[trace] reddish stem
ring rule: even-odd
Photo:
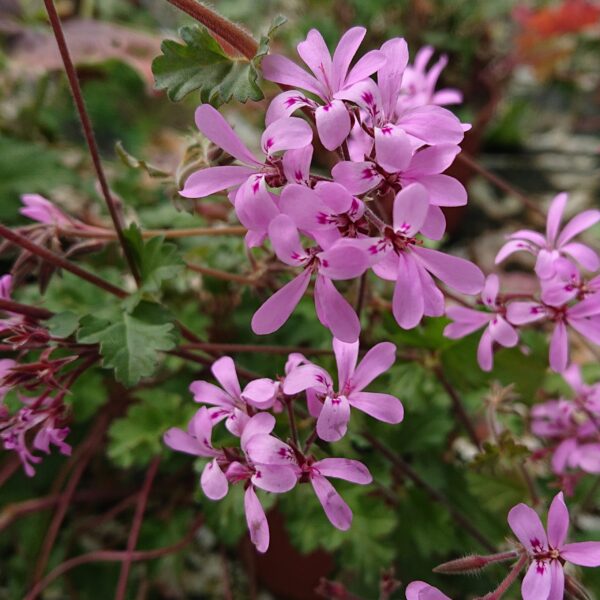
[[[50,318],[55,314],[44,308],[37,307],[19,303],[11,300],[0,298],[0,310],[6,311],[11,313],[15,313],[35,319],[40,319],[44,320]]]
[[[514,582],[525,565],[528,559],[527,554],[523,553],[515,565],[506,577],[494,591],[484,596],[481,600],[499,600]]]

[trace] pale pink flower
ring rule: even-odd
[[[555,276],[562,263],[573,260],[589,271],[596,271],[600,266],[600,259],[595,251],[581,243],[571,241],[575,236],[588,229],[600,221],[600,210],[594,209],[584,211],[572,218],[561,231],[560,226],[568,197],[567,193],[561,193],[556,196],[551,203],[547,218],[546,235],[530,230],[520,230],[509,236],[509,241],[501,248],[496,257],[496,264],[501,262],[510,255],[518,251],[526,251],[537,257],[535,269],[537,275],[541,280],[549,279]]]
[[[569,352],[569,343],[567,325],[595,344],[600,344],[600,295],[597,294],[575,304],[556,307],[536,302],[513,302],[508,305],[507,312],[507,320],[514,325],[522,325],[543,320],[554,321],[554,329],[551,339],[549,353],[550,366],[554,371],[561,372],[565,370],[568,364]]]
[[[266,378],[252,380],[242,391],[237,375],[235,365],[231,357],[225,356],[215,361],[211,367],[211,371],[222,387],[222,389],[206,381],[198,380],[191,383],[189,388],[196,402],[211,405],[208,412],[214,424],[224,420],[227,428],[231,433],[239,437],[249,419],[248,405],[252,406],[261,410],[271,408],[275,402],[277,389],[276,381]]]
[[[412,581],[406,588],[405,592],[406,596],[406,600],[451,600],[448,596],[443,593],[437,588],[422,581]]]
[[[306,121],[293,117],[280,119],[270,124],[263,133],[261,140],[261,147],[265,156],[261,161],[247,148],[221,114],[209,104],[203,104],[196,109],[195,118],[197,127],[204,136],[242,163],[242,165],[216,166],[202,169],[191,174],[186,181],[181,195],[188,198],[198,198],[205,197],[225,189],[236,189],[233,199],[236,213],[240,221],[249,231],[247,242],[249,246],[259,245],[264,240],[269,223],[279,212],[276,202],[278,198],[268,190],[268,186],[280,182],[283,173],[280,161],[276,160],[275,154],[284,150],[304,148],[312,142],[312,130]]]
[[[301,365],[289,373],[285,380],[283,387],[284,394],[292,395],[307,390],[310,413],[317,418],[317,433],[320,438],[330,442],[340,440],[347,431],[351,406],[383,422],[394,424],[401,422],[404,414],[403,407],[399,399],[389,394],[363,391],[371,382],[391,367],[395,360],[395,346],[388,342],[382,342],[371,348],[357,366],[359,343],[346,343],[334,338],[333,345],[338,371],[338,391],[335,390],[331,376],[323,368],[311,363]]]
[[[54,204],[45,198],[38,194],[22,194],[21,199],[23,206],[19,211],[22,215],[43,224],[66,228],[81,226],[85,226],[84,224],[68,216]]]
[[[436,285],[431,275],[437,277],[450,287],[467,294],[475,294],[482,290],[484,282],[484,275],[477,266],[466,260],[422,247],[421,243],[416,237],[426,220],[429,207],[427,190],[419,184],[413,183],[405,188],[396,195],[393,210],[393,226],[386,229],[381,238],[372,238],[368,241],[369,251],[373,258],[373,270],[379,277],[396,282],[392,305],[393,313],[399,325],[405,329],[410,329],[418,325],[424,315],[439,316],[444,313],[444,296]]]
[[[337,528],[341,530],[346,530],[351,526],[352,518],[352,512],[350,508],[327,479],[329,477],[337,478],[363,485],[371,483],[372,478],[366,466],[355,460],[339,458],[327,458],[315,462],[311,459],[304,459],[287,444],[271,435],[256,435],[249,442],[247,446],[248,455],[253,462],[263,465],[282,466],[291,466],[297,470],[300,475],[309,481],[330,522]]]
[[[444,330],[444,336],[453,339],[459,339],[485,326],[485,328],[478,347],[477,356],[480,367],[487,372],[493,368],[493,346],[495,342],[504,347],[513,347],[517,344],[519,337],[517,332],[504,318],[506,310],[503,304],[498,303],[499,280],[496,274],[487,276],[481,296],[481,300],[489,312],[484,312],[461,306],[451,306],[446,311],[447,316],[454,320]]]
[[[307,289],[313,273],[316,274],[314,295],[316,312],[321,323],[330,329],[333,335],[351,343],[357,339],[360,331],[360,323],[353,308],[334,286],[332,280],[352,279],[361,275],[368,266],[368,258],[364,249],[353,245],[354,240],[342,238],[325,251],[317,247],[306,250],[302,247],[298,231],[292,219],[287,215],[281,214],[272,221],[269,227],[269,236],[278,258],[284,263],[294,267],[301,267],[303,271],[269,298],[255,313],[252,320],[252,330],[259,335],[272,333],[281,327],[288,319]]]
[[[320,139],[327,149],[332,150],[340,146],[350,132],[351,122],[350,116],[344,102],[336,98],[336,93],[368,77],[378,69],[387,59],[380,51],[371,51],[364,55],[350,70],[350,64],[366,33],[366,29],[362,27],[353,27],[342,36],[332,58],[321,33],[314,29],[309,32],[306,40],[297,45],[298,53],[313,74],[309,74],[286,57],[275,54],[266,56],[262,63],[263,76],[268,80],[303,89],[314,94],[326,104],[320,105],[295,91],[284,92],[274,99],[266,121],[291,115],[297,108],[306,107],[314,111],[316,124]]]
[[[563,565],[565,561],[581,566],[596,567],[600,566],[600,542],[565,543],[569,526],[569,514],[563,498],[563,493],[561,492],[555,496],[548,513],[547,534],[535,510],[522,503],[511,509],[508,516],[509,525],[531,559],[531,563],[523,581],[521,589],[523,600],[558,600],[564,597],[564,574]]]

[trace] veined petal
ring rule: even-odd
[[[451,144],[455,145],[461,142],[464,136],[463,129],[459,120],[454,114],[447,110],[438,106],[429,105],[411,109],[406,112],[398,119],[397,124],[401,127],[409,134],[417,138],[430,145],[445,144]]]
[[[600,542],[594,541],[588,542],[570,543],[563,546],[561,550],[561,556],[567,561],[577,565],[591,567],[596,567],[600,566]]]
[[[340,390],[344,389],[352,377],[354,373],[358,356],[359,344],[358,340],[352,343],[346,343],[334,337],[332,343],[337,365],[338,375],[338,385]]]
[[[319,253],[318,256],[320,262],[319,273],[328,278],[339,280],[353,279],[360,276],[370,265],[368,251],[360,241],[346,238],[335,242],[331,247],[324,251]]]
[[[300,88],[313,93],[322,98],[327,97],[327,92],[322,85],[316,78],[305,71],[292,61],[286,57],[276,54],[269,54],[262,59],[261,66],[263,77],[267,80],[282,84]]]
[[[551,368],[557,372],[561,372],[566,369],[568,364],[569,346],[568,335],[566,327],[563,321],[557,321],[551,338],[549,352],[549,360]]]
[[[275,396],[278,389],[278,383],[268,378],[261,378],[250,381],[241,394],[241,399],[253,406],[262,410],[272,407],[275,401]]]
[[[600,210],[593,209],[582,212],[572,218],[559,235],[556,243],[557,247],[561,247],[577,235],[593,226],[600,221]]]
[[[430,204],[438,206],[463,206],[467,204],[467,192],[463,185],[456,178],[443,174],[436,174],[432,175],[423,175],[414,179],[428,190]]]
[[[421,229],[421,234],[432,240],[441,240],[446,230],[446,220],[443,211],[437,206],[430,203],[425,221]]]
[[[269,528],[265,513],[251,484],[246,490],[244,498],[244,504],[246,519],[251,541],[255,546],[258,552],[263,553],[267,551],[269,544]]]
[[[328,207],[324,203],[321,197],[312,189],[304,185],[289,183],[283,190],[280,197],[280,208],[282,212],[290,217],[297,228],[308,232],[330,226],[326,223],[326,219],[329,215]],[[297,231],[293,236],[294,238],[293,245],[301,247]],[[302,248],[303,255],[307,254]],[[298,254],[297,247],[295,254]]]
[[[266,233],[270,222],[279,214],[279,210],[275,204],[271,195],[266,186],[264,175],[251,175],[240,187],[237,192],[235,198],[235,208],[236,214],[243,225],[250,230]]]
[[[211,370],[216,379],[217,379],[223,388],[234,398],[240,398],[241,390],[233,358],[225,356],[212,363]]]
[[[202,134],[219,147],[242,162],[251,165],[262,165],[240,139],[218,110],[208,104],[202,104],[195,110],[195,121],[196,125]]]
[[[385,55],[381,52],[377,50],[371,50],[361,57],[351,69],[346,78],[344,84],[346,86],[351,86],[358,82],[371,76],[376,71],[381,68],[386,61]]]
[[[439,144],[441,145],[431,146],[420,150],[414,155],[408,170],[408,175],[412,177],[427,175],[432,175],[441,173],[450,167],[454,160],[461,150],[460,146],[453,144]]]
[[[246,166],[220,166],[205,168],[194,172],[186,179],[183,190],[178,191],[180,195],[187,198],[202,198],[223,190],[238,186],[245,182],[249,176],[253,174],[254,169]]]
[[[219,500],[225,497],[228,491],[228,480],[218,464],[215,458],[212,462],[207,463],[203,470],[200,481],[201,486],[204,493],[210,500]]]
[[[551,547],[555,549],[561,549],[566,539],[569,527],[569,513],[564,500],[563,493],[559,492],[554,498],[548,512],[547,528],[548,540]]]
[[[382,101],[379,88],[372,79],[368,78],[357,82],[352,85],[341,90],[335,94],[335,98],[341,100],[346,100],[355,103],[361,108],[368,112],[373,120],[377,121],[383,118],[382,107]]]
[[[251,479],[252,484],[257,487],[266,491],[274,493],[283,493],[291,490],[296,485],[298,478],[294,469],[290,466],[259,465],[255,467],[255,472]]]
[[[354,206],[357,200],[350,194],[346,188],[338,183],[325,181],[317,183],[315,187],[315,191],[323,203],[332,213],[337,215],[350,212],[355,210]]]
[[[285,443],[271,435],[263,434],[258,433],[246,440],[245,450],[248,456],[253,463],[262,465],[291,466],[296,464],[295,456],[292,449]]]
[[[550,564],[551,576],[551,589],[547,600],[564,600],[564,595],[565,579],[563,567],[560,562],[555,560]]]
[[[445,299],[443,294],[436,284],[432,277],[424,267],[420,263],[416,262],[417,269],[419,274],[420,283],[424,302],[424,315],[436,317],[444,315],[445,307]]]
[[[568,200],[568,195],[565,193],[559,193],[552,201],[548,212],[546,230],[546,236],[548,243],[551,247],[554,247],[565,207]]]
[[[285,117],[272,122],[266,129],[261,138],[261,146],[265,154],[269,156],[279,151],[286,150],[303,148],[312,143],[312,130],[307,122],[302,119],[294,117]]]
[[[342,458],[325,458],[313,464],[313,468],[316,468],[322,476],[342,479],[357,484],[368,484],[372,482],[372,477],[367,467],[361,462],[354,460]]]
[[[351,120],[347,109],[343,101],[339,100],[333,100],[327,104],[318,107],[315,112],[316,125],[320,140],[325,148],[329,150],[334,150],[340,146],[346,139],[350,133],[351,127]]]
[[[493,339],[501,345],[508,348],[513,347],[518,343],[519,336],[513,327],[500,315],[496,315],[490,320],[489,329],[490,333]]]
[[[409,56],[407,43],[404,38],[394,38],[387,41],[381,46],[381,51],[385,54],[387,60],[379,69],[377,73],[378,86],[381,91],[382,98],[385,114],[391,117],[394,113],[402,82],[402,78],[408,62]]]
[[[398,266],[397,278],[394,290],[392,303],[393,315],[400,326],[404,329],[411,329],[417,326],[423,317],[424,311],[424,300],[421,288],[419,275],[414,257],[403,251],[397,256]]]
[[[286,214],[280,214],[273,219],[269,225],[268,231],[270,239],[276,254],[279,259],[286,264],[293,266],[301,266],[308,256],[301,244],[300,237],[296,225],[290,216]]]
[[[195,402],[218,406],[225,407],[230,409],[234,407],[235,403],[232,397],[222,389],[210,383],[199,380],[193,382],[189,387],[190,392],[193,394]]]
[[[333,167],[332,172],[335,181],[341,184],[352,194],[358,195],[366,192],[377,186],[381,182],[382,177],[376,170],[371,162],[362,162],[340,161]]]
[[[374,132],[376,161],[383,169],[389,173],[395,173],[405,171],[410,163],[413,154],[412,145],[405,131],[401,128],[388,123],[381,127],[375,127]]]
[[[419,232],[428,214],[429,203],[427,191],[423,186],[418,183],[413,183],[403,188],[395,197],[393,208],[393,224],[394,230],[408,236],[412,236]]]
[[[352,511],[337,492],[333,486],[326,478],[319,474],[313,472],[311,479],[311,483],[329,521],[337,528],[343,531],[349,529],[352,521]]]
[[[324,89],[328,92],[334,91],[331,84],[332,80],[332,59],[328,48],[320,32],[315,29],[311,29],[308,33],[306,39],[297,45],[297,49],[298,53],[307,66],[311,69],[313,73]]]
[[[283,390],[286,395],[293,395],[308,389],[313,388],[323,395],[331,391],[333,387],[333,383],[328,373],[322,368],[311,363],[308,363],[295,368],[288,373],[283,384]]]
[[[311,274],[310,270],[305,270],[295,278],[276,292],[257,310],[252,319],[251,326],[254,333],[261,335],[272,333],[280,328],[287,320],[299,302],[309,285]]]
[[[282,161],[284,173],[288,183],[306,184],[309,180],[310,174],[310,169],[313,153],[313,146],[310,144],[302,148],[288,150],[284,155]]]
[[[521,544],[531,553],[536,548],[547,548],[548,544],[546,533],[539,517],[535,511],[527,505],[520,503],[511,509],[508,515],[508,521],[509,525]]]
[[[265,124],[268,126],[278,119],[291,116],[297,110],[305,106],[314,107],[314,102],[296,90],[290,90],[278,94],[270,103],[265,116]]]
[[[240,447],[246,452],[247,443],[253,436],[261,434],[266,435],[270,434],[273,430],[276,422],[275,418],[272,414],[265,412],[261,412],[250,418],[245,427],[240,438]]]
[[[350,417],[350,404],[345,396],[331,397],[333,396],[327,395],[320,414],[317,420],[316,430],[319,438],[329,442],[339,441],[346,433],[348,424]]]
[[[351,343],[356,341],[360,333],[360,322],[353,308],[335,287],[329,278],[319,273],[315,283],[315,304],[318,318],[324,326],[330,329],[334,337],[345,342]]]
[[[403,406],[399,399],[389,394],[372,392],[360,392],[356,391],[351,393],[348,397],[351,406],[365,413],[378,420],[386,423],[395,424],[399,423],[403,420],[404,412]]]
[[[446,326],[444,330],[444,336],[453,339],[459,339],[468,335],[479,329],[488,323],[491,317],[491,314],[460,306],[451,306],[446,311],[446,315],[454,321]]]
[[[336,91],[341,88],[346,78],[350,64],[356,53],[366,33],[365,27],[353,27],[347,31],[341,38],[334,52],[331,71],[332,77],[332,89]]]
[[[523,580],[521,589],[523,600],[547,600],[551,589],[552,581],[549,562],[543,561],[533,561],[530,566]]]
[[[449,255],[435,250],[418,247],[414,249],[414,253],[423,266],[431,273],[452,288],[457,290],[466,294],[475,294],[481,291],[485,280],[484,276],[479,267],[467,260]]]
[[[507,318],[509,322],[515,325],[521,325],[545,319],[547,316],[546,310],[543,305],[536,302],[511,302],[507,308]]]
[[[212,456],[214,453],[207,454],[204,447],[192,436],[179,428],[171,428],[164,433],[163,438],[164,443],[172,449],[176,451],[198,456]]]
[[[351,385],[353,391],[361,391],[380,375],[390,369],[395,362],[396,354],[396,346],[389,342],[381,342],[371,348],[365,355],[354,372],[350,379]]]

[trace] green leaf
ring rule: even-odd
[[[165,237],[159,236],[146,241],[142,238],[141,231],[137,225],[133,224],[123,232],[133,252],[143,282],[142,291],[153,293],[159,292],[163,281],[173,278],[179,274],[184,268],[184,262],[178,254],[177,245],[163,241]]]
[[[55,315],[46,322],[48,328],[53,337],[60,338],[66,338],[73,334],[78,329],[80,317],[72,311],[65,311]]]
[[[99,343],[104,368],[114,368],[116,379],[127,386],[134,386],[141,378],[154,374],[158,361],[158,352],[172,349],[176,342],[176,336],[171,316],[165,309],[154,303],[143,301],[130,313],[124,311],[112,320],[102,319],[89,315],[83,318],[77,338],[80,343]]]
[[[163,41],[161,48],[162,54],[153,61],[152,68],[157,89],[166,89],[170,100],[179,101],[192,91],[199,90],[202,102],[207,102],[216,107],[228,102],[233,98],[241,102],[261,100],[264,96],[260,88],[257,84],[258,74],[254,61],[229,57],[205,27],[193,26],[181,28],[179,33],[185,45],[169,40]]]

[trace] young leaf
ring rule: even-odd
[[[170,314],[157,304],[142,300],[131,313],[124,311],[111,321],[88,315],[82,319],[77,338],[80,343],[99,343],[104,367],[114,369],[116,379],[127,386],[133,386],[143,377],[152,375],[158,363],[158,352],[172,349],[176,342],[175,331]]]
[[[48,329],[53,336],[57,338],[67,338],[75,332],[79,324],[80,317],[71,311],[65,311],[56,314],[46,322]]]
[[[124,232],[127,240],[133,252],[143,283],[143,291],[155,293],[160,291],[162,282],[178,275],[184,267],[184,263],[178,254],[177,245],[170,243],[166,243],[161,235],[146,241],[142,238],[141,232],[138,226],[133,224]]]
[[[171,177],[171,173],[160,169],[150,164],[144,160],[137,158],[126,151],[121,141],[118,141],[115,145],[115,151],[123,163],[128,167],[133,169],[145,171],[150,177],[157,178],[167,178]]]

